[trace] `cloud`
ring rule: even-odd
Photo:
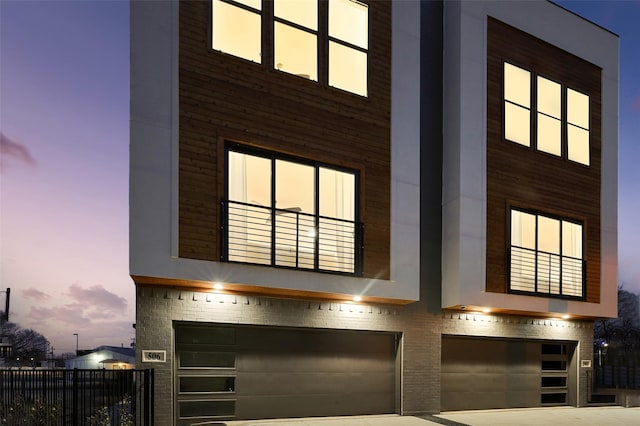
[[[38,324],[46,324],[50,325],[54,322],[61,323],[67,325],[72,325],[76,326],[81,325],[84,327],[91,325],[91,318],[84,315],[83,310],[72,304],[71,305],[57,306],[51,308],[31,306],[28,316],[30,320]]]
[[[31,154],[29,150],[26,146],[11,139],[0,132],[0,158],[7,159],[14,159],[30,166],[35,166],[37,163],[35,159]],[[4,166],[4,160],[0,164],[0,168]]]
[[[22,294],[39,302],[30,308],[28,315],[29,322],[45,327],[53,327],[57,324],[64,326],[73,325],[75,329],[88,330],[91,326],[96,327],[100,325],[108,327],[115,320],[122,320],[123,315],[126,314],[127,300],[109,291],[100,285],[96,285],[86,288],[74,283],[68,287],[68,291],[64,295],[67,299],[67,303],[59,304],[50,304],[44,307],[42,301],[49,299],[48,295],[34,288],[24,290]]]
[[[21,293],[24,298],[29,299],[31,299],[40,302],[48,300],[50,297],[49,295],[35,288],[27,288],[29,289],[22,290]]]
[[[92,308],[97,311],[105,309],[112,310],[119,312],[124,312],[127,307],[127,300],[109,291],[99,284],[85,289],[77,284],[72,284],[69,288],[68,296],[80,304],[80,308]]]

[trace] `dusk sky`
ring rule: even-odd
[[[0,290],[11,288],[11,321],[38,331],[47,337],[57,353],[75,351],[76,339],[73,333],[79,333],[79,348],[91,348],[101,345],[129,345],[134,334],[135,310],[134,285],[128,273],[129,11],[128,1],[22,1],[0,0]],[[558,1],[560,5],[620,35],[619,172],[619,282],[626,289],[640,293],[640,137],[640,1]]]

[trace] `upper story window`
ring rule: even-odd
[[[223,253],[227,261],[239,262],[353,274],[359,273],[361,269],[360,243],[361,235],[357,212],[358,176],[357,171],[334,168],[328,165],[282,156],[269,152],[250,150],[237,146],[227,147],[226,164],[227,179],[226,190],[227,198],[224,209],[226,220]]]
[[[237,0],[229,2],[218,0],[212,0],[212,48],[255,62],[260,63],[262,54],[261,41],[261,27],[262,5],[262,0]]]
[[[313,80],[318,82],[318,5],[317,0],[275,0],[273,4],[274,10],[274,64],[276,69]]]
[[[583,227],[582,223],[566,219],[546,215],[535,212],[516,209],[511,209],[511,226],[509,291],[583,298],[584,294],[585,268],[583,257]]]
[[[369,9],[367,4],[354,0],[275,0],[271,1],[253,0],[212,0],[212,48],[285,72],[367,97],[369,19]]]
[[[504,61],[504,139],[526,146],[533,146],[538,150],[586,165],[590,165],[589,144],[589,96],[572,89],[567,86],[508,63]]]

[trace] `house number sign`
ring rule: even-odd
[[[143,350],[142,353],[142,362],[162,362],[162,363],[166,362],[166,351],[164,350]]]

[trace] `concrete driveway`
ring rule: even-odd
[[[635,426],[640,425],[640,407],[632,408],[625,408],[617,406],[587,407],[582,408],[568,407],[557,407],[522,409],[484,410],[449,412],[427,416],[409,416],[387,415],[282,419],[214,422],[207,424],[214,425],[241,426],[274,426],[278,425],[287,426],[429,426],[438,424],[452,426],[538,426],[542,425],[565,426]]]

